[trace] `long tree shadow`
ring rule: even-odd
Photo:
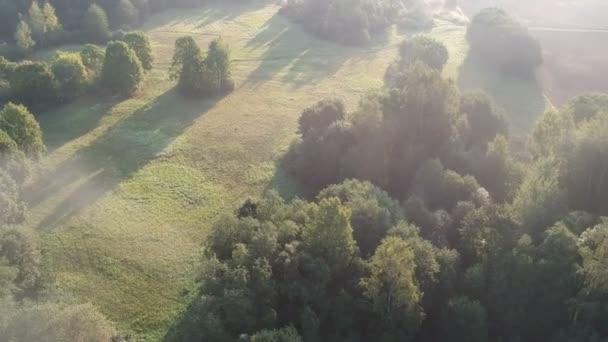
[[[103,101],[96,101],[93,103],[88,99],[84,99],[49,111],[37,116],[37,118],[44,133],[45,144],[50,153],[66,143],[87,133],[96,127],[105,114],[109,112],[120,100],[113,98],[108,98]]]
[[[256,10],[268,5],[268,3],[263,1],[233,2],[212,1],[201,6],[187,7],[167,10],[152,16],[143,26],[146,30],[155,29],[159,27],[173,27],[177,26],[181,27],[185,25],[192,26],[198,29],[212,25],[218,22],[234,20],[236,18],[247,12]]]
[[[52,228],[90,205],[125,179],[131,176],[153,159],[157,158],[166,147],[200,116],[216,105],[220,98],[197,101],[187,100],[179,96],[174,90],[170,90],[157,98],[151,103],[135,112],[90,145],[80,150],[75,156],[61,164],[52,171],[42,177],[25,191],[25,199],[30,206],[34,206],[62,191],[67,192],[67,196],[59,197],[63,200],[39,223],[38,228]]]
[[[497,105],[506,110],[509,118],[516,134],[525,136],[533,126],[539,116],[544,112],[546,104],[542,86],[536,77],[524,78],[502,72],[476,57],[468,55],[459,70],[458,84],[461,90],[482,90],[492,97]]]
[[[302,85],[334,75],[352,54],[345,50],[359,51],[357,49],[342,47],[313,37],[296,25],[289,22],[287,18],[277,13],[265,23],[261,30],[246,44],[246,48],[253,51],[265,49],[261,56],[253,59],[236,60],[235,63],[258,63],[256,68],[250,73],[244,85],[255,86],[275,78],[280,72],[284,74],[279,78],[283,83],[290,83],[297,86]]]

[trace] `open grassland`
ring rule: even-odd
[[[84,98],[77,102],[39,115],[50,155],[26,192],[30,213],[27,224],[36,234],[43,249],[47,268],[55,274],[59,289],[83,301],[91,301],[122,328],[133,331],[143,340],[164,340],[194,296],[202,243],[209,227],[220,214],[231,211],[245,197],[258,195],[266,189],[275,189],[287,198],[299,192],[280,167],[279,161],[296,134],[297,120],[302,109],[325,97],[341,97],[351,109],[368,90],[381,87],[385,68],[395,59],[401,35],[394,32],[366,48],[347,48],[312,38],[277,14],[278,7],[273,5],[217,5],[198,9],[168,11],[152,18],[144,27],[150,36],[156,57],[154,70],[148,75],[140,93],[132,99],[104,98]],[[203,47],[220,34],[231,47],[236,91],[223,99],[187,100],[175,94],[168,72],[175,38],[191,34]],[[467,50],[463,27],[440,21],[430,34],[447,44],[451,56],[445,75],[457,81]],[[38,54],[40,59],[48,59],[52,52]]]
[[[46,267],[55,274],[59,288],[81,300],[93,302],[122,328],[134,331],[144,340],[162,340],[193,298],[202,244],[208,228],[220,213],[233,210],[240,200],[273,187],[288,197],[296,192],[295,187],[279,168],[278,161],[293,139],[301,109],[326,96],[340,97],[353,107],[365,92],[381,85],[384,69],[395,58],[397,37],[390,38],[381,45],[365,48],[346,48],[313,39],[278,15],[276,6],[224,6],[220,7],[170,11],[153,18],[146,25],[156,56],[155,68],[148,76],[140,94],[129,100],[88,98],[39,115],[50,151],[43,170],[25,193],[31,209],[27,226],[36,231],[45,256]],[[197,101],[184,99],[175,93],[167,72],[176,37],[192,34],[203,47],[219,34],[232,47],[237,90],[225,98]]]

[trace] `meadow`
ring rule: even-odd
[[[50,151],[41,169],[25,191],[30,213],[26,226],[36,235],[44,254],[45,267],[56,275],[58,290],[81,301],[91,301],[121,328],[132,332],[141,340],[168,340],[196,293],[196,280],[199,269],[202,243],[209,227],[222,213],[230,213],[245,198],[273,188],[286,198],[299,194],[297,187],[280,166],[280,160],[297,133],[297,121],[302,109],[325,97],[339,97],[352,109],[365,93],[382,85],[385,68],[396,58],[398,45],[406,33],[394,31],[367,47],[343,47],[313,38],[278,14],[279,6],[258,4],[240,5],[225,4],[186,10],[171,10],[155,16],[143,26],[152,42],[156,60],[139,93],[134,98],[88,98],[38,115]],[[224,99],[187,100],[176,94],[168,74],[175,38],[191,34],[202,47],[219,35],[231,46],[236,90]],[[451,57],[445,70],[446,76],[463,83],[463,73],[478,75],[483,72],[466,65],[467,46],[464,37],[466,27],[440,21],[430,34],[447,45]],[[535,107],[520,122],[532,122],[544,107],[544,103],[527,104]],[[509,81],[484,80],[514,91],[520,88]],[[53,54],[48,51],[37,55],[43,60]]]

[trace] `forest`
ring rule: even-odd
[[[0,173],[0,342],[177,341],[323,342],[327,341],[608,342],[608,93],[597,87],[554,105],[539,76],[549,57],[532,25],[502,8],[486,7],[467,18],[459,5],[473,5],[463,1],[385,0],[289,0],[278,4],[264,1],[126,0],[0,0]],[[512,88],[536,89],[545,102],[533,116],[516,108],[536,108],[534,102]],[[472,70],[495,82],[472,87],[461,80]],[[505,107],[505,98],[519,103]]]

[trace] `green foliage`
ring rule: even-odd
[[[108,40],[110,36],[109,21],[106,13],[101,7],[96,4],[91,4],[90,6],[82,18],[82,31],[87,40],[96,43],[102,43]]]
[[[136,92],[143,78],[143,69],[141,63],[134,52],[126,43],[118,41],[114,41],[109,43],[106,49],[106,54],[101,74],[101,83],[111,92],[117,94],[131,95]]]
[[[516,194],[513,201],[513,209],[517,218],[528,233],[538,241],[547,227],[549,227],[559,220],[567,211],[567,206],[566,193],[559,185],[559,169],[554,160],[549,159],[538,162],[531,166]]]
[[[130,0],[118,0],[114,6],[112,18],[112,22],[114,27],[122,28],[123,27],[132,27],[138,23],[139,19],[139,10],[133,4]]]
[[[466,115],[469,130],[466,135],[465,142],[471,147],[477,147],[485,150],[488,145],[497,135],[508,136],[509,130],[509,124],[503,114],[497,109],[488,95],[478,92],[473,92],[462,96],[460,102],[460,112]]]
[[[388,237],[380,245],[370,260],[370,274],[361,280],[361,284],[365,297],[371,301],[375,312],[379,315],[381,320],[388,330],[384,332],[395,338],[407,336],[417,329],[423,320],[424,314],[420,305],[422,294],[417,286],[415,276],[416,264],[413,250],[407,242],[399,238],[393,237]]]
[[[230,59],[227,47],[222,43],[221,39],[214,40],[210,43],[207,54],[203,54],[197,44],[192,37],[181,37],[176,40],[175,45],[175,50],[170,71],[172,79],[178,79],[178,83],[177,88],[183,95],[191,97],[205,97],[225,94],[231,92],[235,87],[230,75]]]
[[[562,184],[567,190],[570,207],[577,210],[584,210],[601,215],[608,215],[608,111],[599,114],[594,118],[584,122],[577,131],[572,143],[571,149],[565,151],[565,161],[562,167],[561,178]]]
[[[89,82],[89,75],[83,62],[80,54],[74,53],[58,52],[54,57],[50,67],[58,84],[60,96],[65,99],[72,99],[84,93]]]
[[[0,226],[21,223],[24,218],[25,208],[24,204],[21,200],[18,185],[8,173],[2,168],[0,168]]]
[[[399,63],[406,64],[412,64],[418,61],[420,61],[432,68],[441,71],[447,62],[449,57],[447,49],[442,43],[433,38],[419,35],[405,41],[401,44],[399,52],[400,52],[400,59]]]
[[[586,94],[578,96],[569,101],[565,110],[567,113],[571,114],[575,122],[579,123],[585,120],[591,119],[602,111],[608,111],[608,94],[594,93],[590,94]]]
[[[334,99],[327,99],[319,102],[313,106],[304,110],[299,120],[299,130],[303,137],[312,136],[317,136],[321,134],[332,124],[345,118],[346,114],[344,105],[340,100]]]
[[[122,39],[135,53],[141,62],[142,66],[145,71],[151,71],[153,64],[153,57],[150,42],[147,36],[142,32],[128,32]]]
[[[445,317],[443,322],[445,331],[444,333],[445,339],[457,342],[483,342],[488,341],[488,333],[487,316],[486,311],[483,306],[479,301],[470,299],[466,297],[457,297],[449,301],[444,313]]]
[[[57,101],[57,82],[53,74],[47,65],[43,63],[26,61],[19,64],[11,74],[9,79],[11,88],[11,96],[13,100],[29,105],[35,105],[39,106],[45,104],[52,103]]]
[[[55,12],[55,8],[46,0],[41,7],[38,0],[33,0],[28,10],[26,19],[31,29],[34,40],[44,45],[52,42],[55,34],[63,29]]]
[[[282,11],[293,20],[303,25],[305,29],[323,38],[336,41],[343,44],[364,44],[369,42],[372,34],[382,32],[391,24],[390,9],[387,2],[372,0],[358,0],[354,1],[346,0],[331,1],[311,0],[301,0],[299,1],[290,1],[283,7]]]
[[[340,200],[336,198],[330,198],[326,199],[322,199],[312,215],[313,219],[308,223],[302,233],[302,240],[305,246],[314,256],[322,258],[327,264],[331,272],[336,273],[340,273],[349,267],[355,255],[358,251],[353,236],[353,231],[350,222],[350,210],[342,206]]]
[[[14,39],[17,45],[23,52],[27,52],[31,50],[36,44],[32,36],[32,32],[29,26],[26,21],[22,20],[18,23],[14,36]]]
[[[257,333],[251,337],[250,341],[253,342],[303,342],[303,339],[293,327],[282,328],[284,329],[272,330],[264,330]]]
[[[102,68],[105,57],[105,51],[101,48],[97,46],[90,44],[86,44],[80,52],[80,56],[82,63],[87,69],[88,73],[92,75],[97,76],[101,73]]]
[[[507,73],[518,75],[522,77],[534,77],[534,70],[543,63],[541,48],[539,42],[529,34],[527,28],[508,15],[505,11],[497,8],[488,8],[481,11],[473,17],[467,32],[467,39],[470,45],[470,54],[475,57]],[[512,53],[504,53],[508,50]]]
[[[16,143],[20,150],[29,156],[33,157],[37,157],[46,151],[42,137],[42,132],[38,123],[34,117],[25,106],[8,103],[0,112],[0,129],[7,133]]]

